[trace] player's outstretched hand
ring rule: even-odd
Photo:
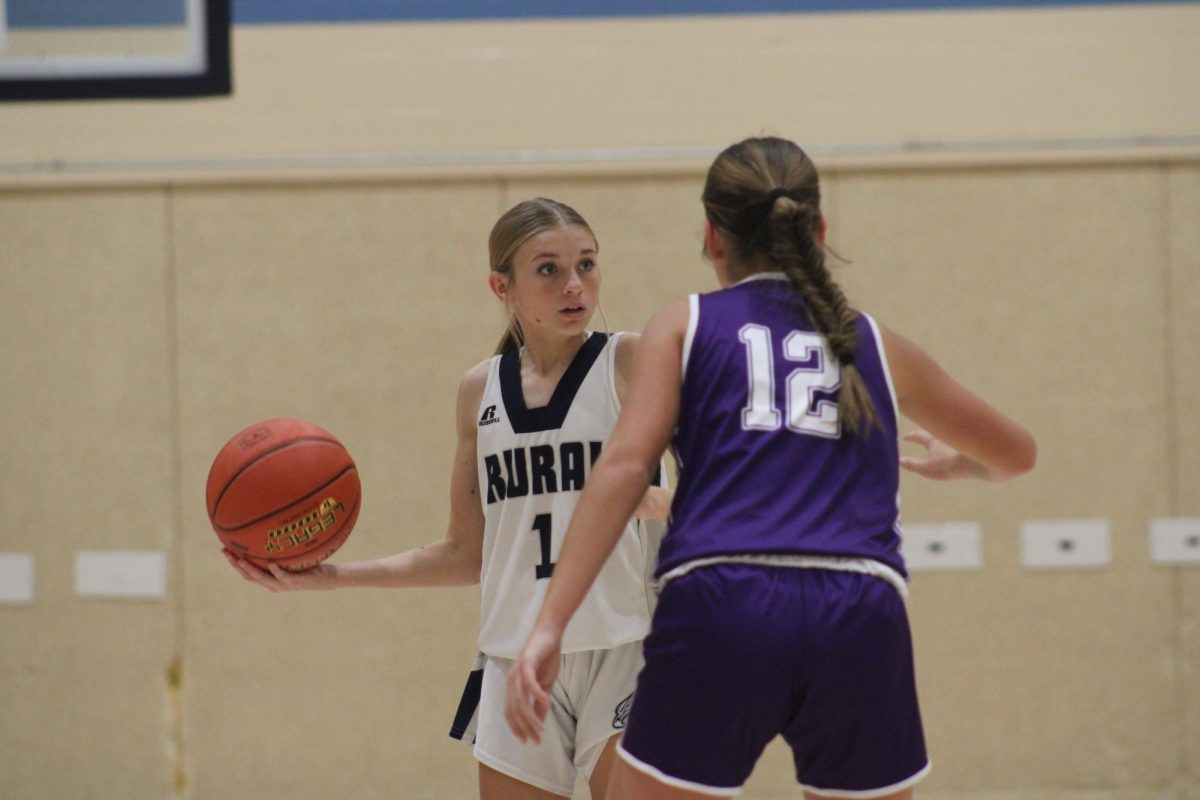
[[[552,635],[535,626],[534,630],[508,676],[505,715],[510,728],[520,741],[539,743],[541,734],[551,701],[549,691],[559,672],[561,653],[561,636]]]
[[[301,572],[290,572],[274,564],[269,565],[269,570],[265,570],[238,556],[227,549],[223,549],[223,554],[228,562],[249,582],[257,584],[272,592],[312,590],[333,588],[330,579],[329,566],[321,564]]]
[[[927,455],[922,459],[903,457],[900,460],[901,467],[924,477],[935,480],[945,480],[970,478],[987,480],[991,478],[991,474],[984,465],[966,456],[938,439],[924,429],[905,434],[902,440],[920,445],[926,449]]]

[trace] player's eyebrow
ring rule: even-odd
[[[548,251],[537,254],[534,259],[551,258],[558,258],[560,257],[558,253]],[[595,255],[598,251],[593,248],[586,248],[579,251],[579,255]]]

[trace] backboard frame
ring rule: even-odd
[[[230,94],[232,90],[230,39],[231,14],[230,0],[188,0],[198,19],[189,22],[188,30],[192,52],[184,59],[143,59],[123,65],[120,59],[86,58],[63,59],[61,63],[31,64],[23,73],[0,69],[0,101],[38,101],[197,97]]]

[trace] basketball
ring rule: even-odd
[[[361,487],[355,463],[348,452],[332,434],[305,420],[281,417],[256,423],[235,434],[216,455],[208,476],[205,501],[212,526],[225,547],[263,569],[273,563],[293,572],[311,568],[334,553],[349,536],[360,509]]]

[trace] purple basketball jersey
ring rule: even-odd
[[[906,576],[899,550],[899,456],[895,402],[874,322],[860,314],[855,364],[864,379],[883,428],[869,427],[859,436],[843,430],[838,413],[841,366],[827,343],[809,320],[804,301],[780,273],[768,273],[718,292],[693,297],[678,425],[673,444],[681,468],[668,533],[661,547],[657,575],[696,559],[735,554],[791,554],[864,558],[880,561]]]

